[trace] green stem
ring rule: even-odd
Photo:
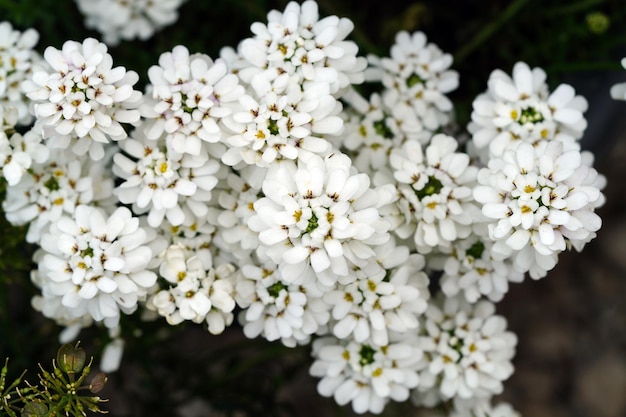
[[[475,35],[471,40],[458,50],[454,57],[454,61],[457,65],[461,62],[477,48],[495,33],[508,21],[516,15],[530,0],[515,0],[499,15],[497,19],[484,26],[482,30]]]

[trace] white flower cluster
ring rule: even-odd
[[[166,26],[173,24],[178,18],[178,9],[185,0],[75,0],[80,11],[85,17],[85,25],[89,28],[95,29],[103,35],[104,42],[112,46],[116,45],[122,40],[131,40],[136,39],[147,40],[157,31]]]
[[[581,250],[602,225],[596,210],[604,201],[604,178],[592,167],[593,157],[576,142],[584,134],[586,102],[566,84],[549,93],[543,71],[518,62],[511,77],[498,69],[489,79],[487,92],[476,98],[466,148],[455,136],[452,103],[446,95],[458,86],[458,74],[450,68],[453,59],[420,33],[399,32],[388,58],[359,57],[356,44],[347,39],[354,25],[338,16],[320,17],[317,4],[310,0],[268,13],[268,23],[253,23],[252,34],[234,49],[224,48],[217,60],[179,45],[163,53],[147,74],[145,95],[132,89],[140,76],[114,64],[105,44],[92,39],[66,42],[60,51],[49,46],[37,70],[33,31],[20,34],[1,22],[0,69],[1,126],[0,159],[8,188],[2,208],[13,225],[28,225],[27,241],[39,245],[32,280],[41,292],[33,300],[34,307],[67,328],[61,337],[69,341],[82,328],[94,324],[106,327],[114,341],[106,348],[106,370],[119,366],[124,343],[123,315],[136,314],[141,319],[161,318],[167,324],[200,323],[216,335],[237,321],[248,338],[260,337],[290,346],[311,344],[314,361],[309,373],[320,378],[318,392],[360,412],[380,413],[388,402],[412,399],[419,407],[442,405],[453,412],[447,416],[518,416],[509,405],[490,405],[511,373],[516,341],[492,303],[504,299],[510,283],[544,276],[565,249]],[[79,2],[111,42],[136,35],[145,36],[170,21],[180,1],[102,1]],[[367,100],[356,90],[363,81],[381,88]],[[108,3],[114,3],[119,16],[100,18]],[[14,133],[16,123],[28,124],[34,118],[30,131]],[[135,33],[130,19],[145,19]]]
[[[66,41],[61,50],[51,47],[46,48],[44,56],[47,67],[38,68],[30,79],[26,79],[23,85],[29,99],[35,104],[34,111],[38,125],[42,130],[44,138],[52,142],[52,147],[65,149],[70,147],[75,154],[82,155],[88,153],[93,160],[100,160],[105,156],[104,144],[125,139],[127,135],[122,123],[137,123],[140,115],[137,109],[143,95],[132,88],[138,80],[138,75],[133,71],[128,71],[123,67],[113,67],[112,57],[107,51],[107,46],[93,38],[88,38],[81,43],[74,41]]]

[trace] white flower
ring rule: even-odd
[[[612,98],[618,100],[626,100],[626,83],[619,83],[612,86],[610,92]],[[622,67],[626,69],[626,58],[622,58],[621,63]]]
[[[116,202],[112,199],[113,179],[106,166],[99,164],[94,164],[86,157],[79,157],[65,150],[53,149],[47,162],[40,163],[34,162],[30,168],[15,185],[8,187],[3,206],[7,219],[14,225],[24,225],[30,223],[26,239],[30,243],[38,242],[42,234],[52,222],[57,221],[62,215],[73,216],[77,206],[81,204],[91,204],[109,208]]]
[[[304,272],[313,272],[312,278],[327,286],[331,286],[341,277],[349,277],[352,264],[366,263],[374,254],[372,247],[386,242],[389,238],[387,230],[390,225],[379,216],[378,207],[391,201],[394,191],[392,186],[370,189],[369,178],[364,174],[355,174],[352,170],[349,157],[335,153],[323,158],[313,154],[307,160],[299,159],[297,165],[286,162],[271,167],[263,184],[264,197],[253,203],[256,214],[248,220],[249,227],[259,233],[260,249],[279,265],[283,276],[291,283],[301,283],[311,275]]]
[[[159,291],[150,298],[147,303],[148,308],[157,310],[160,315],[164,316],[169,324],[176,325],[186,320],[198,323],[205,321],[209,324],[208,329],[213,334],[220,334],[226,326],[232,322],[232,312],[235,306],[235,302],[233,298],[234,284],[232,280],[235,267],[229,264],[224,264],[214,267],[205,268],[195,253],[179,244],[173,244],[162,254],[163,260],[159,269],[159,275],[164,279],[166,288]]]
[[[40,164],[46,161],[49,155],[49,149],[43,144],[41,135],[37,134],[33,128],[24,134],[14,133],[9,137],[0,131],[0,168],[2,168],[2,174],[7,181],[8,185],[12,186],[16,185],[31,166],[34,161]]]
[[[486,301],[482,301],[472,306],[458,297],[445,298],[440,297],[427,308],[421,327],[422,331],[419,344],[428,360],[420,373],[420,384],[414,391],[413,399],[418,404],[434,406],[433,400],[446,401],[457,397],[461,399],[488,398],[502,392],[502,382],[511,376],[513,372],[512,360],[517,342],[516,334],[506,331],[506,321],[503,317],[496,315],[494,305]],[[431,403],[423,401],[430,397]]]
[[[212,223],[216,225],[217,233],[214,243],[221,249],[221,253],[228,253],[241,264],[249,262],[251,254],[259,245],[258,234],[250,229],[247,224],[248,219],[255,214],[254,205],[261,193],[260,187],[265,176],[265,170],[254,166],[249,166],[237,172],[229,172],[227,176],[219,182],[214,193],[217,206],[209,214]]]
[[[95,29],[102,34],[106,43],[112,46],[117,44],[122,40],[131,40],[137,38],[141,40],[147,40],[157,31],[166,26],[173,24],[178,19],[178,9],[184,0],[76,0],[78,8],[85,16],[85,27]]]
[[[34,72],[31,79],[24,81],[23,85],[28,97],[36,104],[34,109],[36,117],[43,122],[44,138],[51,140],[54,147],[69,148],[79,156],[88,152],[91,158],[95,160],[103,159],[104,153],[104,145],[110,140],[117,141],[125,139],[127,135],[122,123],[137,123],[140,115],[137,109],[142,98],[141,92],[133,90],[133,86],[138,80],[138,75],[133,71],[128,71],[123,67],[113,67],[112,56],[108,54],[106,45],[92,38],[87,38],[81,43],[73,41],[66,41],[61,50],[51,47],[45,48],[44,57],[49,66]]]
[[[138,135],[137,138],[142,140],[128,139],[119,145],[126,154],[120,152],[114,155],[114,173],[124,180],[114,191],[123,204],[133,204],[133,210],[137,213],[148,212],[148,222],[151,227],[158,227],[166,218],[171,226],[178,226],[184,223],[189,225],[208,214],[207,202],[211,200],[211,191],[217,185],[221,163],[205,154],[195,156],[187,154],[180,159],[167,148],[163,140],[155,141],[146,140]]]
[[[381,81],[386,88],[383,94],[383,100],[387,107],[392,108],[401,105],[407,106],[416,114],[421,124],[427,129],[433,132],[450,121],[452,110],[452,103],[446,94],[458,88],[458,72],[448,69],[452,63],[452,56],[441,51],[435,44],[427,43],[426,35],[421,32],[415,32],[411,34],[405,31],[399,31],[396,36],[396,43],[392,46],[389,57],[368,56],[371,67],[366,71],[368,81]]]
[[[243,280],[237,283],[238,304],[244,309],[240,314],[239,319],[243,327],[244,334],[250,339],[260,335],[269,341],[279,340],[287,346],[293,347],[297,344],[304,344],[309,343],[311,335],[324,330],[329,318],[328,307],[321,299],[322,292],[317,289],[315,284],[303,285],[285,284],[276,265],[270,261],[262,263],[262,266],[244,265],[242,269]]]
[[[530,271],[530,276],[536,279],[544,276],[556,263],[558,254],[573,245],[578,249],[594,237],[601,224],[601,219],[594,211],[604,200],[601,192],[596,184],[597,172],[589,166],[577,150],[565,151],[562,142],[552,141],[534,147],[528,143],[521,143],[516,150],[509,150],[500,158],[492,159],[488,167],[480,170],[478,177],[479,186],[474,189],[475,199],[482,204],[482,214],[493,221],[489,226],[489,237],[496,242],[493,250],[505,256],[512,255],[516,269],[522,272]]]
[[[375,172],[389,165],[389,154],[393,148],[400,147],[405,141],[416,140],[425,145],[433,136],[429,131],[425,130],[417,119],[413,111],[401,106],[387,107],[379,94],[373,93],[368,101],[352,89],[342,98],[351,105],[345,113],[347,118],[345,134],[341,135],[341,145],[349,151],[355,167],[361,172],[367,173],[373,176]]]
[[[310,375],[321,378],[317,387],[319,394],[326,397],[333,397],[340,406],[351,403],[354,411],[360,414],[367,412],[378,414],[382,412],[386,404],[390,400],[401,402],[409,398],[410,390],[418,385],[417,365],[422,357],[422,351],[413,344],[414,340],[392,342],[381,348],[369,343],[360,343],[328,337],[314,340],[312,354],[315,360],[310,369]]]
[[[448,246],[457,239],[469,236],[472,224],[475,220],[477,209],[473,201],[472,193],[477,171],[476,167],[470,165],[470,159],[467,154],[456,152],[458,144],[454,138],[439,133],[432,138],[430,145],[423,150],[418,141],[408,141],[400,148],[393,149],[389,160],[400,196],[396,203],[401,217],[397,226],[392,229],[402,239],[412,237],[419,251],[427,253],[437,246]]]
[[[339,286],[334,290],[324,294],[323,300],[332,307],[332,317],[331,326],[333,334],[340,339],[350,338],[359,343],[369,340],[377,346],[386,346],[389,342],[389,332],[403,333],[415,329],[419,326],[418,318],[426,309],[429,296],[427,275],[423,272],[424,258],[417,254],[409,255],[407,247],[396,247],[392,244],[386,244],[381,253],[377,253],[377,262],[385,263],[384,258],[392,252],[404,258],[400,264],[388,269],[381,268],[375,275],[368,271],[367,275],[349,284]]]
[[[254,37],[243,40],[238,47],[238,53],[249,65],[239,71],[241,77],[246,83],[254,84],[254,78],[261,78],[269,81],[278,86],[282,83],[281,79],[296,74],[301,85],[311,81],[324,83],[329,86],[331,94],[335,94],[352,84],[361,83],[364,78],[363,71],[366,66],[366,59],[356,56],[358,48],[354,42],[346,40],[353,28],[353,24],[349,19],[330,16],[320,19],[316,1],[306,1],[300,5],[293,1],[288,3],[283,13],[273,9],[268,14],[268,24],[254,22],[251,27]]]
[[[503,259],[493,252],[493,242],[478,236],[469,238],[453,243],[450,254],[446,257],[443,267],[443,274],[441,278],[441,289],[448,297],[453,297],[462,292],[468,302],[475,303],[483,296],[494,302],[500,301],[508,291],[508,282],[521,282],[524,277],[522,272],[514,269],[510,259]]]
[[[243,160],[246,164],[255,164],[266,168],[277,159],[296,159],[304,152],[312,152],[323,156],[330,152],[331,144],[321,136],[328,135],[337,135],[343,131],[343,121],[337,114],[341,108],[340,102],[325,91],[324,86],[307,88],[303,91],[296,78],[291,76],[287,93],[278,94],[264,87],[257,87],[252,95],[243,95],[235,113],[223,121],[232,135],[226,139],[230,148],[221,159],[227,164],[233,166]]]
[[[534,142],[551,139],[563,142],[568,149],[580,149],[577,140],[582,136],[587,124],[582,114],[587,108],[587,101],[581,96],[576,96],[574,88],[566,84],[559,85],[553,92],[549,92],[544,71],[540,68],[531,69],[526,63],[519,62],[514,65],[512,77],[500,70],[493,71],[488,82],[488,90],[476,98],[473,103],[472,121],[467,128],[472,134],[472,140],[474,147],[488,151],[479,154],[485,163],[489,155],[500,157],[508,147],[516,147],[519,142]]]
[[[95,322],[103,322],[105,326],[111,329],[117,328],[121,314],[132,314],[137,308],[139,302],[145,298],[156,279],[156,275],[146,268],[152,256],[150,248],[146,245],[148,234],[139,224],[139,220],[125,207],[118,208],[110,217],[103,210],[92,206],[81,205],[76,208],[72,218],[64,216],[52,224],[49,232],[43,235],[41,241],[42,253],[39,268],[42,275],[42,295],[52,299],[61,298],[61,304],[69,309],[74,317],[90,316]]]
[[[216,143],[222,139],[221,127],[217,124],[221,118],[230,114],[231,110],[227,103],[236,102],[243,94],[244,90],[236,76],[229,73],[225,62],[221,60],[213,61],[207,54],[190,54],[186,46],[178,45],[170,52],[163,53],[159,58],[159,65],[152,66],[148,72],[150,83],[147,89],[146,100],[141,108],[142,114],[147,120],[143,128],[148,139],[158,140],[164,133],[167,147],[180,155],[189,154],[197,156],[205,152],[206,143]]]
[[[11,23],[5,21],[0,23],[0,127],[4,127],[4,122],[8,121],[7,114],[14,112],[9,128],[17,124],[28,125],[33,120],[28,111],[28,101],[21,88],[21,83],[32,75],[34,64],[41,62],[41,56],[33,49],[40,38],[36,29],[31,29],[21,32],[13,29]]]

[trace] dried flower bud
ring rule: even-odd
[[[106,383],[108,379],[105,373],[98,373],[93,379],[90,384],[89,388],[92,393],[97,393],[101,391]]]
[[[57,362],[60,369],[66,373],[71,374],[81,372],[85,365],[86,359],[86,353],[81,347],[65,344],[57,351]]]

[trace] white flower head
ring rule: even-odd
[[[486,237],[477,236],[454,242],[449,255],[445,256],[441,281],[441,288],[446,296],[453,297],[460,293],[464,294],[466,300],[471,303],[475,303],[483,296],[494,302],[500,301],[508,291],[510,282],[521,282],[524,277],[522,272],[514,268],[510,259],[501,257],[493,251],[493,242]]]
[[[13,186],[17,184],[34,162],[38,163],[42,163],[46,161],[49,155],[49,150],[46,146],[42,144],[42,136],[36,132],[34,128],[23,134],[14,133],[9,136],[0,131],[0,168],[2,168],[2,175],[6,179],[9,186]]]
[[[13,29],[11,23],[5,21],[0,23],[0,126],[1,130],[18,125],[27,125],[31,123],[32,117],[28,111],[29,101],[20,87],[22,82],[31,76],[35,65],[41,61],[41,57],[34,48],[39,39],[39,33],[34,29],[28,29],[23,32]]]
[[[360,414],[368,412],[379,414],[390,400],[401,402],[409,399],[410,391],[418,385],[419,379],[417,368],[422,358],[422,351],[417,347],[416,340],[394,341],[383,347],[378,347],[368,342],[360,343],[350,340],[343,340],[330,337],[314,340],[312,354],[315,360],[310,369],[310,375],[321,378],[317,387],[320,395],[334,398],[339,405],[351,404],[354,411]]]
[[[309,276],[305,271],[313,272],[312,277],[325,286],[332,286],[341,277],[349,277],[353,263],[364,263],[375,254],[372,248],[387,241],[389,224],[380,217],[378,207],[388,203],[395,193],[392,186],[371,189],[368,175],[355,173],[352,169],[350,160],[346,155],[334,153],[323,159],[313,153],[308,160],[299,159],[297,164],[287,162],[271,167],[263,184],[264,197],[253,203],[256,214],[248,220],[249,227],[259,233],[260,249],[276,263],[280,265],[283,277],[295,284]]]
[[[187,321],[191,321],[196,323],[207,322],[209,332],[216,334],[222,333],[226,326],[233,322],[232,312],[235,307],[233,274],[235,270],[234,265],[224,264],[214,267],[205,268],[195,253],[179,244],[173,244],[161,255],[163,259],[159,269],[159,274],[162,279],[164,288],[152,295],[146,304],[148,308],[156,310],[160,315],[164,316],[169,324],[174,325]]]
[[[149,234],[139,225],[139,219],[133,216],[129,209],[122,207],[109,216],[101,209],[92,206],[80,205],[76,209],[72,217],[63,216],[52,224],[49,233],[42,235],[41,244],[43,251],[39,263],[39,270],[42,276],[42,294],[45,302],[47,297],[60,299],[63,306],[68,308],[72,315],[77,318],[87,316],[111,329],[117,328],[121,314],[131,314],[136,310],[140,301],[144,300],[149,290],[156,281],[156,274],[146,269],[152,255],[150,248],[146,245]]]
[[[151,227],[158,227],[166,219],[171,226],[190,225],[208,215],[208,203],[211,199],[213,190],[223,169],[220,163],[206,154],[195,155],[185,154],[181,159],[176,152],[170,151],[163,140],[151,141],[137,135],[137,139],[132,138],[125,141],[120,146],[124,153],[120,152],[114,155],[114,173],[124,180],[114,191],[123,204],[133,204],[133,210],[138,213],[148,212],[148,222]]]
[[[422,270],[425,264],[423,256],[418,254],[409,254],[408,248],[400,246],[396,247],[393,243],[387,243],[376,248],[376,263],[382,267],[374,272],[361,268],[368,273],[358,277],[358,281],[342,285],[324,295],[324,301],[332,307],[332,319],[330,324],[333,335],[341,339],[351,338],[360,343],[369,340],[377,346],[385,346],[389,343],[391,331],[400,334],[418,329],[419,317],[426,309],[429,296],[428,285],[429,281],[427,276]],[[387,270],[385,264],[392,258],[402,259],[401,263],[391,266]]]
[[[361,172],[367,173],[373,176],[378,170],[389,165],[389,155],[392,149],[401,147],[404,142],[413,140],[426,144],[432,138],[432,133],[424,128],[415,116],[415,112],[401,106],[388,107],[382,100],[381,96],[377,93],[371,94],[369,101],[359,95],[355,90],[351,90],[342,98],[350,105],[344,113],[346,118],[345,133],[340,137],[342,146],[350,152],[355,167]]]
[[[184,0],[76,0],[79,10],[85,15],[85,25],[100,32],[103,36],[106,43],[112,46],[116,45],[122,40],[130,40],[134,39],[147,40],[157,31],[166,26],[173,24],[178,18],[178,9]]]
[[[396,43],[392,46],[389,57],[368,56],[370,67],[366,72],[368,81],[381,81],[386,88],[383,94],[383,100],[388,107],[392,108],[403,105],[411,109],[425,128],[432,132],[447,124],[451,120],[452,103],[446,95],[457,88],[459,76],[457,72],[449,69],[452,62],[452,56],[441,51],[439,47],[432,43],[427,43],[426,35],[422,32],[415,32],[411,34],[406,31],[399,31],[396,36]]]
[[[238,317],[243,326],[244,333],[249,339],[260,335],[269,341],[279,340],[287,346],[293,347],[297,344],[306,344],[310,342],[311,335],[324,331],[329,318],[328,307],[321,299],[322,293],[314,284],[304,285],[286,284],[282,278],[280,272],[274,263],[267,261],[260,266],[246,265],[242,266],[242,274],[244,279],[237,283],[238,304],[244,308]]]
[[[232,116],[223,120],[231,134],[226,140],[230,148],[221,159],[227,164],[233,166],[241,161],[263,167],[267,167],[276,160],[287,159],[294,160],[304,153],[314,153],[324,156],[330,152],[332,146],[323,136],[328,135],[335,136],[343,132],[343,120],[337,115],[341,109],[340,102],[321,88],[310,88],[303,91],[296,78],[291,76],[289,91],[284,93],[278,93],[259,87],[249,95],[245,95],[240,99],[239,104]]]
[[[427,360],[420,372],[420,383],[413,393],[413,400],[418,404],[433,406],[438,402],[456,398],[463,399],[472,399],[489,398],[493,395],[501,393],[503,381],[510,377],[513,372],[512,360],[517,342],[515,334],[506,330],[506,319],[495,314],[495,308],[493,304],[486,301],[471,305],[459,297],[437,297],[428,308],[424,316],[419,344]]]
[[[8,187],[3,206],[7,219],[14,225],[22,225],[29,224],[26,240],[32,243],[38,242],[42,233],[46,231],[49,225],[64,215],[73,216],[77,206],[83,204],[97,205],[109,209],[114,205],[115,201],[112,194],[114,185],[112,175],[105,165],[95,164],[86,156],[80,157],[66,150],[58,149],[51,149],[48,160],[40,162],[35,161],[28,170],[15,185]]]
[[[522,142],[534,143],[544,140],[557,140],[562,142],[570,149],[580,149],[577,140],[581,138],[587,124],[583,114],[587,108],[587,101],[581,96],[577,96],[573,87],[566,84],[559,85],[554,91],[550,92],[545,81],[547,74],[540,68],[531,68],[525,63],[519,62],[514,65],[512,77],[500,70],[493,71],[488,82],[488,90],[476,98],[473,103],[472,120],[468,127],[474,147],[486,150],[479,154],[485,163],[490,156],[501,157],[505,150]]]
[[[253,84],[255,77],[265,78],[278,86],[282,83],[281,79],[296,74],[301,85],[311,82],[327,84],[331,94],[336,94],[351,84],[361,83],[364,78],[363,71],[367,64],[365,58],[357,57],[358,47],[354,42],[346,40],[354,25],[349,19],[332,16],[320,18],[316,1],[307,0],[301,4],[291,1],[282,12],[275,10],[269,11],[267,25],[256,21],[251,27],[254,37],[243,40],[239,45],[238,54],[247,62],[248,66],[240,70],[241,77],[246,83]]]
[[[500,158],[491,159],[488,167],[480,170],[478,177],[479,186],[474,189],[475,199],[482,204],[482,214],[492,222],[489,226],[489,237],[496,242],[494,250],[505,256],[512,256],[515,268],[523,272],[529,271],[532,278],[542,278],[556,263],[558,254],[573,245],[578,249],[593,238],[601,226],[601,219],[594,211],[604,200],[597,182],[598,175],[577,150],[565,150],[562,142],[552,141],[534,147],[528,143],[521,143],[516,150],[509,150]]]
[[[396,202],[400,217],[397,225],[393,230],[402,239],[412,237],[420,253],[427,253],[437,246],[449,246],[454,240],[470,236],[472,223],[476,220],[477,209],[472,196],[472,191],[476,178],[477,168],[471,165],[469,155],[457,151],[458,143],[454,138],[441,134],[436,134],[428,146],[424,148],[416,141],[408,141],[402,147],[393,149],[389,160],[400,198]]]
[[[49,46],[43,54],[48,66],[35,71],[31,79],[26,80],[23,85],[28,97],[35,103],[34,109],[35,115],[42,124],[44,138],[50,140],[54,148],[71,148],[78,156],[88,152],[92,159],[99,160],[104,157],[104,145],[111,140],[118,141],[126,138],[127,134],[122,124],[126,123],[133,124],[139,122],[140,114],[137,109],[142,99],[142,93],[133,89],[133,85],[138,81],[138,75],[133,71],[128,71],[123,67],[113,67],[113,59],[107,51],[107,46],[94,38],[87,38],[81,43],[74,41],[66,41],[61,50]]]
[[[222,139],[222,132],[219,123],[220,119],[230,114],[232,109],[227,104],[237,101],[243,94],[244,90],[236,76],[228,72],[227,64],[221,59],[214,61],[206,54],[190,54],[186,46],[178,45],[170,52],[163,53],[159,58],[159,64],[151,67],[148,72],[150,80],[147,90],[146,99],[142,108],[142,114],[147,120],[143,128],[148,139],[156,140],[165,134],[166,146],[181,155],[188,154],[196,156],[206,152],[207,144],[213,144],[212,149],[218,146],[214,144]]]

